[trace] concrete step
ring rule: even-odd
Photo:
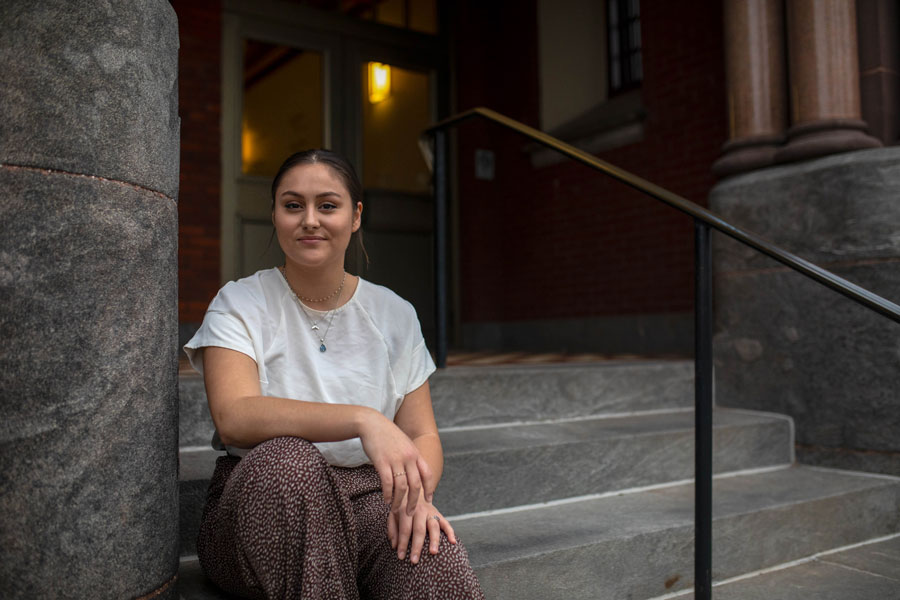
[[[693,586],[693,484],[664,488],[455,520],[454,528],[467,546],[474,566],[488,598],[524,600],[554,598],[589,599],[653,598]],[[713,578],[720,580],[806,557],[826,550],[900,532],[900,479],[797,466],[764,473],[718,478],[714,486]]]
[[[628,413],[651,410],[689,408],[693,406],[693,362],[680,360],[664,361],[612,361],[607,363],[480,367],[455,367],[437,372],[430,380],[435,414],[440,427],[523,422]],[[195,373],[184,373],[179,378],[180,406],[180,447],[208,445],[214,428],[208,413],[202,376]]]
[[[693,485],[670,485],[623,494],[616,493],[454,519],[454,527],[468,549],[470,557],[488,598],[525,600],[554,598],[629,599],[670,598],[691,587],[693,576]],[[900,532],[900,479],[797,466],[749,474],[717,477],[714,487],[713,579],[723,580],[816,555],[825,551]],[[209,600],[226,598],[205,582],[196,561],[184,560],[179,575],[179,593],[184,600]],[[862,588],[848,596],[805,594],[803,598],[893,598],[881,577],[855,579]],[[898,562],[895,554],[885,558],[882,549],[873,549],[874,555],[841,559],[847,568],[892,569]],[[716,588],[716,598],[794,598],[783,591],[796,584],[787,574],[779,583],[778,591],[762,595],[718,595],[729,587]],[[801,573],[801,584],[809,578]]]
[[[692,408],[694,403],[693,392],[694,366],[692,361],[673,360],[669,361],[619,361],[581,365],[551,365],[484,367],[456,367],[438,372],[431,379],[433,404],[438,425],[442,428],[457,426],[522,422],[629,413],[653,410]]]
[[[179,375],[179,447],[202,446],[209,446],[214,430],[214,426],[208,408],[203,377],[198,373],[194,372],[181,373]]]
[[[455,515],[689,479],[694,475],[694,417],[692,411],[676,411],[619,417],[605,417],[511,426],[481,426],[444,430],[441,435],[445,454],[444,473],[435,502],[445,515]],[[791,421],[787,417],[744,411],[725,409],[714,412],[715,472],[729,472],[791,463],[793,443]],[[181,555],[191,554],[209,479],[218,453],[203,449],[181,451],[180,493],[181,513]]]
[[[688,479],[694,475],[694,411],[676,411],[619,417],[602,417],[550,423],[453,429],[441,433],[445,456],[445,468],[435,502],[445,514],[454,515]],[[793,461],[792,421],[784,416],[725,409],[714,411],[714,468],[717,473],[789,464]]]
[[[820,600],[900,600],[900,533],[890,538],[818,554],[807,560],[799,561],[714,586],[713,595],[717,600],[806,600],[813,598]],[[677,597],[690,598],[690,593]]]

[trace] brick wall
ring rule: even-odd
[[[181,165],[179,199],[179,322],[200,322],[209,302],[220,287],[220,197],[221,27],[221,0],[171,0],[179,21],[180,46],[179,55],[179,112],[181,120]]]
[[[461,286],[463,321],[498,321],[686,311],[692,308],[693,230],[691,219],[585,167],[569,163],[534,170],[522,139],[489,125],[470,123],[460,129],[459,140],[461,235]],[[709,170],[727,136],[721,6],[716,0],[644,1],[641,7],[644,50],[642,98],[648,113],[643,140],[598,156],[704,206],[714,180]],[[466,27],[465,42],[457,41],[456,60],[459,110],[485,105],[536,127],[539,119],[539,84],[534,1],[483,3],[464,2],[456,14],[457,25]],[[488,182],[474,179],[474,149],[485,148],[496,151],[496,180]]]
[[[482,123],[469,123],[459,130],[459,160],[461,212],[461,285],[464,321],[507,320],[686,311],[692,306],[692,227],[690,219],[579,165],[567,164],[534,170],[522,139]],[[603,158],[703,205],[714,181],[709,170],[727,136],[720,5],[713,0],[689,0],[679,3],[646,0],[641,4],[644,51],[643,102],[648,111],[643,141],[602,154]],[[179,317],[181,322],[198,322],[220,284],[220,196],[221,0],[172,0],[180,28],[180,115],[182,120],[181,175],[179,202]],[[454,23],[457,108],[488,106],[537,127],[539,120],[539,88],[535,0],[486,2],[470,0],[457,4]],[[497,152],[496,179],[490,183],[473,179],[475,148],[487,148]]]

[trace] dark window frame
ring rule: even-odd
[[[610,96],[620,94],[640,87],[643,78],[642,57],[642,38],[640,28],[640,9],[639,0],[607,0],[608,70],[608,87]]]

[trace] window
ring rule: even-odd
[[[639,0],[608,0],[609,86],[610,93],[613,94],[637,87],[642,79],[641,44],[640,15]]]
[[[541,92],[541,129],[594,155],[643,140],[645,112],[642,102],[640,84],[642,76],[639,0],[537,0],[538,31]],[[559,163],[564,159],[556,152],[536,146],[531,153],[532,165],[541,167]],[[621,49],[624,39],[626,50]]]
[[[541,126],[544,130],[552,132],[562,125],[576,118],[605,101],[608,95],[606,66],[608,62],[606,37],[605,33],[607,29],[605,4],[596,0],[538,0],[537,7],[539,51]]]
[[[322,147],[324,143],[324,58],[321,52],[249,39],[243,41],[243,94],[241,128],[241,174],[270,178],[274,175],[284,158],[299,149]]]

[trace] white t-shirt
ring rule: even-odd
[[[325,342],[327,350],[321,353],[319,339],[311,329],[310,320],[317,321],[322,333],[328,327],[329,315],[325,312],[301,307],[279,271],[273,268],[225,285],[211,303],[200,328],[184,348],[193,367],[202,373],[202,347],[217,346],[242,352],[257,362],[261,395],[337,404],[351,404],[372,407],[392,420],[406,395],[424,384],[436,368],[426,347],[414,307],[388,289],[361,279],[352,298],[335,311]],[[358,437],[350,440],[315,444],[330,464],[349,467],[370,463]],[[214,448],[224,449],[216,434],[213,439]],[[239,455],[247,451],[228,447],[229,453]]]

